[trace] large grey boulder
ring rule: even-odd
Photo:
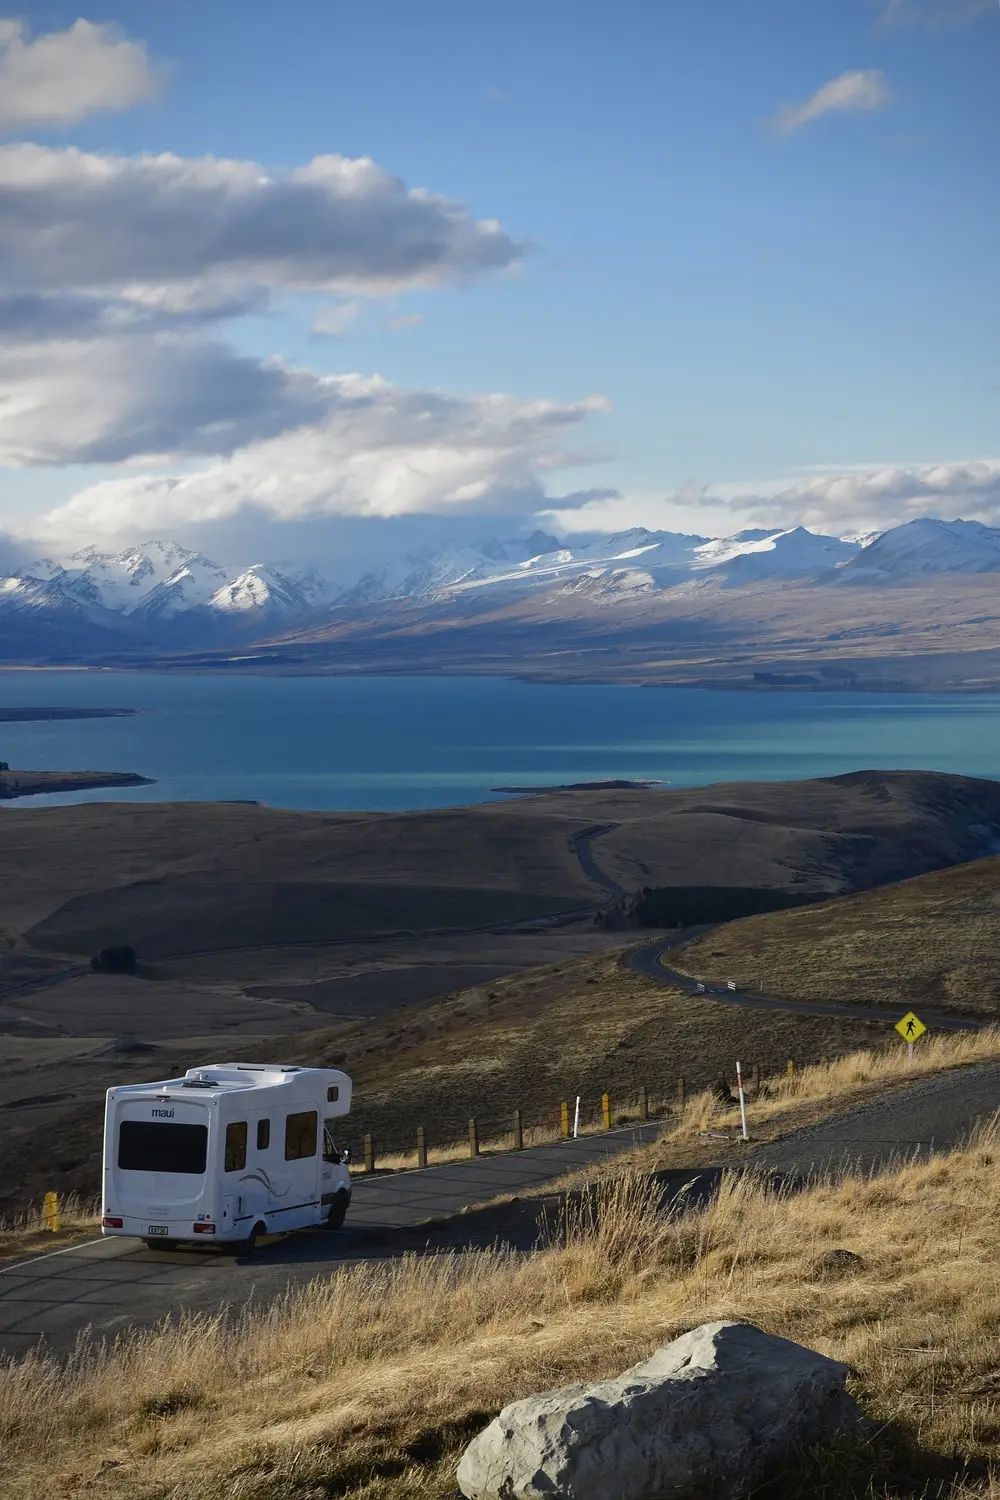
[[[702,1500],[706,1497],[738,1497],[775,1470],[794,1446],[828,1435],[859,1421],[859,1412],[845,1391],[847,1367],[797,1344],[741,1323],[717,1322],[701,1326],[658,1350],[652,1357],[611,1380],[572,1386],[512,1403],[467,1447],[458,1469],[458,1484],[468,1500]]]

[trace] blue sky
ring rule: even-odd
[[[373,452],[399,446],[385,412],[357,467],[351,425],[337,427],[335,458],[350,450],[353,477],[331,497],[306,484],[292,509],[267,499],[268,484],[248,481],[248,448],[279,441],[270,494],[305,462],[323,468],[324,449],[291,453],[289,432],[319,421],[317,386],[280,422],[269,409],[258,435],[252,412],[221,413],[217,440],[188,412],[174,411],[152,437],[120,426],[115,382],[173,340],[171,363],[142,392],[152,408],[195,355],[190,331],[167,327],[96,345],[81,366],[105,393],[91,440],[60,338],[33,349],[7,379],[28,368],[33,396],[57,424],[65,402],[74,438],[52,448],[29,421],[9,436],[3,490],[9,530],[129,540],[134,529],[173,529],[299,527],[358,514],[458,517],[574,511],[567,526],[649,524],[719,532],[760,515],[840,529],[901,519],[917,511],[992,516],[1000,510],[1000,300],[997,295],[1000,6],[968,0],[834,0],[827,5],[733,0],[553,0],[488,7],[442,0],[222,5],[161,0],[157,5],[105,4],[86,18],[145,50],[145,80],[110,81],[125,102],[81,104],[78,119],[13,118],[4,139],[125,159],[145,153],[240,159],[279,177],[320,156],[368,157],[405,184],[451,200],[473,221],[498,219],[507,245],[495,263],[461,248],[426,275],[399,274],[396,285],[308,285],[286,268],[257,279],[251,310],[210,316],[197,336],[246,357],[240,381],[262,360],[323,376],[379,374],[389,390],[449,394],[460,412],[438,411],[428,481],[396,502],[394,472],[375,471]],[[17,269],[3,285],[12,294],[93,296],[95,281],[56,265],[44,286],[28,288]],[[68,31],[76,6],[34,4],[16,46]],[[555,444],[537,430],[518,436],[540,398],[566,408]],[[482,393],[503,393],[509,404],[503,435],[479,433]],[[117,232],[107,210],[61,234]],[[113,293],[161,275],[134,261]],[[221,485],[249,487],[246,504],[217,502]],[[561,496],[608,490],[585,510]],[[838,87],[797,117],[790,112],[840,80]],[[210,388],[219,394],[230,375],[220,360]],[[186,268],[184,286],[218,284]],[[470,446],[503,459],[467,461]],[[364,485],[384,498],[358,501]]]

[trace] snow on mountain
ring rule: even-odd
[[[678,581],[678,576],[689,566],[696,547],[705,542],[704,537],[670,532],[653,532],[639,526],[624,532],[597,537],[583,536],[579,540],[567,539],[560,545],[550,538],[552,549],[523,561],[514,568],[484,569],[455,585],[462,588],[480,588],[497,586],[522,587],[526,584],[552,584],[558,580],[592,572],[596,564],[621,569],[621,564],[638,565],[662,586]]]
[[[262,563],[251,567],[218,589],[207,602],[207,609],[229,616],[251,615],[288,620],[304,617],[310,613],[312,607],[307,593],[296,579]]]
[[[919,518],[884,532],[839,570],[838,580],[857,583],[900,582],[944,573],[977,574],[1000,571],[1000,529],[975,521],[956,520],[948,522],[932,518]]]
[[[52,580],[63,574],[65,570],[62,564],[56,560],[48,557],[34,559],[28,564],[19,568],[18,573],[20,577],[44,580]]]
[[[536,532],[527,538],[502,541],[492,537],[476,545],[440,548],[428,546],[395,561],[381,569],[369,571],[337,599],[338,605],[366,604],[400,598],[423,598],[466,584],[514,576],[520,568],[542,562],[560,547],[556,539],[542,532]]]
[[[130,617],[143,621],[164,620],[209,604],[212,598],[227,582],[227,571],[198,554],[194,554],[172,576],[151,588],[129,612]]]
[[[652,573],[636,568],[623,569],[611,569],[579,574],[561,585],[560,591],[562,595],[597,601],[608,600],[618,600],[652,591],[657,586]]]
[[[113,617],[99,605],[77,597],[66,585],[63,575],[57,573],[55,577],[47,579],[29,576],[12,576],[0,579],[0,615],[7,619],[20,617],[24,621],[65,622],[79,624],[114,626]]]
[[[93,547],[81,549],[66,559],[61,576],[75,595],[89,603],[114,612],[129,614],[155,589],[167,583],[186,568],[206,570],[216,566],[200,554],[169,541],[153,540],[115,554],[104,553]]]
[[[779,579],[810,578],[847,563],[858,551],[857,545],[836,537],[813,533],[801,526],[778,532],[744,531],[730,538],[719,539],[696,549],[695,570],[727,586],[739,586]]]

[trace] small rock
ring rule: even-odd
[[[826,1279],[838,1276],[849,1275],[864,1269],[865,1263],[861,1256],[846,1248],[833,1248],[820,1255],[813,1264],[813,1276]]]
[[[462,1494],[469,1500],[645,1500],[654,1495],[664,1500],[736,1500],[776,1471],[792,1449],[857,1424],[861,1415],[845,1391],[847,1367],[799,1345],[745,1324],[719,1322],[704,1325],[677,1339],[616,1378],[592,1384],[579,1384],[510,1404],[466,1449],[456,1475]]]

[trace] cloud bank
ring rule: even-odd
[[[307,379],[300,390],[293,385],[300,372],[279,372],[293,381],[283,399],[302,402],[313,418],[277,436],[250,441],[229,456],[190,474],[139,473],[87,486],[31,529],[39,541],[130,540],[208,523],[260,519],[291,523],[318,516],[386,517],[471,511],[530,514],[546,503],[546,479],[553,468],[573,462],[564,445],[567,434],[607,405],[599,396],[569,403],[521,400],[497,394],[468,397],[401,388],[379,378],[347,375]],[[219,420],[238,425],[238,415],[221,410]]]
[[[0,148],[0,274],[6,286],[21,291],[50,292],[109,289],[117,293],[206,283],[234,287],[380,294],[428,286],[514,265],[524,250],[493,219],[475,220],[464,206],[420,188],[412,188],[368,158],[324,155],[286,173],[270,172],[255,161],[163,155],[124,157],[20,142]]]
[[[948,519],[961,517],[993,523],[1000,522],[1000,459],[981,460],[912,467],[895,466],[867,471],[829,474],[795,484],[755,505],[748,497],[731,502],[764,524],[805,525],[812,529],[842,533],[886,528],[920,516],[933,515]]]

